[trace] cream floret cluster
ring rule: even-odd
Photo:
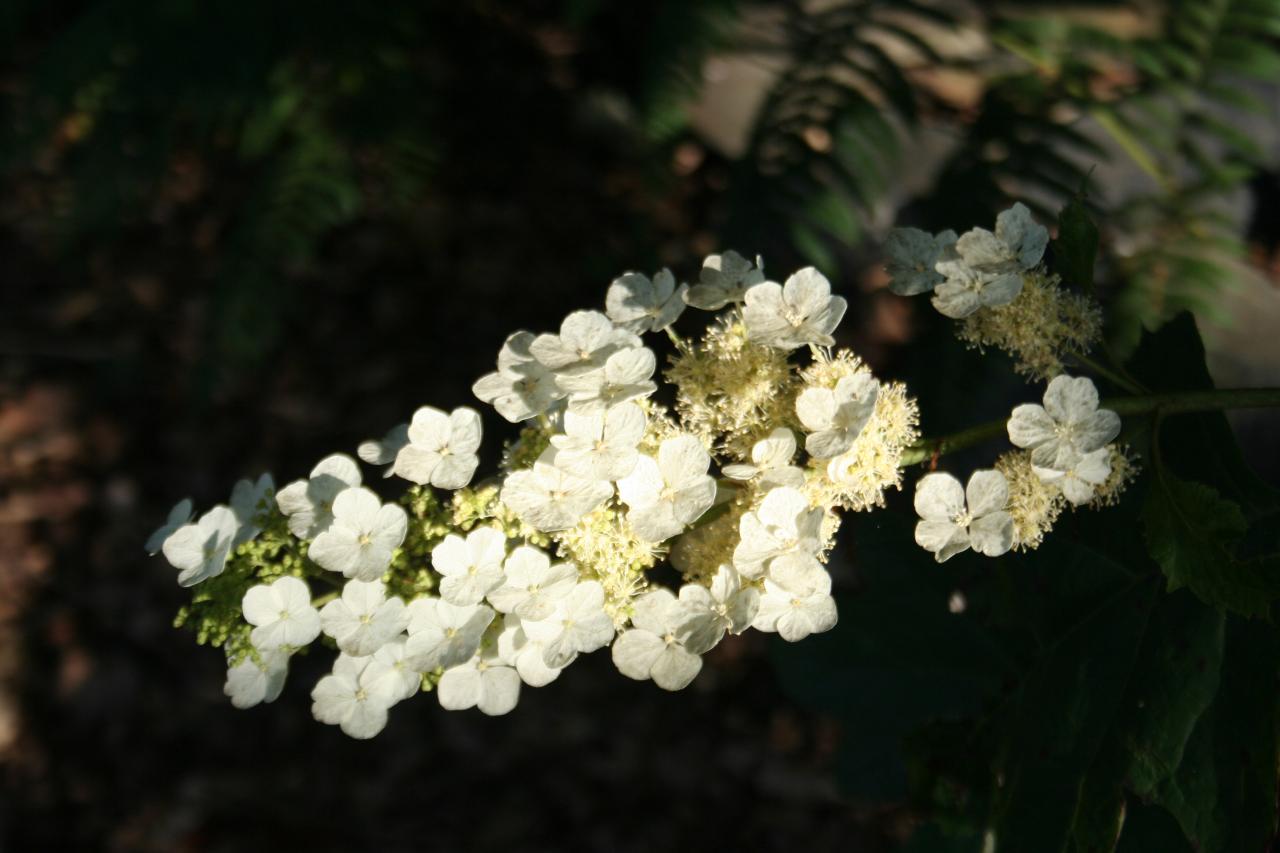
[[[1042,261],[1048,242],[1048,231],[1032,219],[1028,208],[1019,203],[998,215],[994,232],[977,227],[959,237],[951,230],[932,235],[914,228],[893,229],[885,243],[891,291],[906,296],[932,293],[932,305],[942,314],[958,321],[957,335],[973,348],[997,347],[1013,356],[1016,370],[1033,380],[1046,380],[1063,372],[1064,360],[1089,353],[1101,338],[1102,318],[1100,306],[1089,297],[1065,291],[1059,278],[1047,272]]]
[[[473,393],[521,430],[505,449],[497,476],[474,485],[482,440],[481,416],[475,409],[422,407],[383,436],[319,461],[308,475],[276,490],[269,477],[237,484],[231,502],[194,519],[191,501],[180,502],[146,546],[163,552],[194,595],[177,619],[228,655],[227,694],[237,708],[272,701],[281,694],[292,657],[325,646],[334,652],[332,669],[311,690],[313,716],[359,739],[382,731],[393,707],[423,691],[434,692],[442,708],[504,715],[517,704],[521,689],[546,686],[579,657],[607,647],[621,674],[675,691],[690,683],[723,637],[753,628],[793,642],[835,626],[837,610],[826,562],[843,511],[882,506],[886,489],[901,487],[900,457],[918,438],[916,404],[900,383],[880,382],[853,353],[832,347],[847,304],[815,268],[770,282],[760,262],[729,252],[707,257],[692,288],[669,271],[622,274],[606,290],[603,310],[573,311],[554,333],[515,332],[501,345],[495,370],[476,381]],[[406,486],[397,500],[386,500],[365,481],[361,461]],[[674,329],[689,307],[709,312],[703,332],[687,339]],[[675,588],[664,588],[650,571],[668,557],[683,579]],[[674,350],[665,371],[643,334]],[[654,399],[661,383],[670,387],[673,409]]]

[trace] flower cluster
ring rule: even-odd
[[[521,688],[547,686],[579,656],[607,647],[620,673],[676,691],[697,677],[704,656],[726,636],[754,628],[794,642],[836,625],[837,611],[826,561],[843,511],[882,506],[886,489],[901,487],[901,456],[918,438],[916,404],[900,383],[880,382],[853,353],[832,347],[847,305],[818,271],[807,267],[779,282],[767,280],[760,262],[727,252],[706,258],[696,285],[680,284],[671,272],[623,274],[606,289],[603,310],[573,311],[555,332],[516,331],[502,345],[495,370],[476,381],[473,393],[521,430],[505,451],[494,485],[470,486],[480,463],[481,416],[471,408],[420,407],[406,423],[357,447],[357,458],[408,484],[399,500],[386,501],[366,482],[358,459],[340,452],[319,461],[308,476],[276,490],[270,477],[238,484],[231,501],[193,520],[190,500],[178,505],[147,546],[164,553],[194,597],[178,618],[228,654],[227,694],[237,708],[272,701],[281,694],[292,657],[318,644],[336,651],[333,667],[311,690],[314,717],[360,739],[382,731],[392,707],[421,691],[434,691],[442,708],[504,715],[517,704]],[[689,307],[710,312],[702,334],[686,339],[673,328]],[[677,589],[663,588],[650,571],[668,556],[683,578]],[[675,348],[664,373],[643,334]],[[972,525],[966,541],[985,551],[985,515]],[[662,381],[674,391],[672,410],[653,399]],[[1010,263],[1021,264],[1032,251],[1024,245]]]
[[[1062,373],[1066,358],[1088,354],[1101,338],[1102,320],[1100,307],[1090,297],[1065,291],[1058,276],[1046,272],[1042,259],[1048,240],[1048,231],[1032,219],[1028,209],[1020,203],[998,215],[994,232],[977,227],[958,237],[953,230],[932,235],[914,228],[894,229],[885,243],[892,291],[902,295],[932,294],[932,303],[941,314],[959,321],[958,336],[974,348],[996,347],[1012,355],[1016,370],[1031,379],[1047,380]]]

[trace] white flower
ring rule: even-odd
[[[820,387],[807,388],[796,400],[796,412],[809,434],[806,439],[806,451],[812,456],[819,459],[833,458],[849,450],[874,413],[879,391],[879,382],[868,373],[860,372],[840,379],[834,390]]]
[[[368,658],[354,658],[343,655],[335,663],[333,673],[320,679],[312,692],[312,714],[318,721],[339,726],[346,735],[359,739],[368,739],[379,733],[386,726],[388,710],[395,700],[385,679],[374,685],[369,676]]]
[[[628,520],[637,535],[649,541],[660,542],[677,534],[698,518],[713,504],[716,494],[716,481],[706,473],[710,464],[710,458],[700,441],[692,435],[682,434],[664,440],[659,448],[657,461],[646,455],[639,458],[633,471],[617,483],[619,495],[628,507]]]
[[[671,691],[682,689],[689,684],[701,669],[702,661],[699,655],[686,648],[677,635],[680,624],[680,614],[676,598],[667,589],[657,589],[640,597],[635,601],[632,622],[633,627],[619,635],[612,645],[612,658],[619,671],[627,677],[638,680],[652,679],[659,687]]]
[[[380,581],[368,582],[353,580],[345,584],[340,598],[330,601],[320,611],[321,626],[324,633],[334,639],[341,650],[352,656],[367,656],[391,640],[404,629],[409,620],[404,603],[399,597],[386,598],[386,587]]]
[[[779,556],[792,553],[817,554],[821,548],[822,509],[811,506],[808,500],[799,490],[789,487],[778,487],[769,492],[756,510],[744,514],[739,522],[740,540],[734,551],[733,564],[739,573],[748,578],[757,578],[764,572],[769,561]]]
[[[775,347],[790,350],[807,344],[829,346],[835,343],[832,334],[847,309],[847,301],[840,296],[832,296],[829,281],[811,266],[795,273],[781,286],[774,282],[766,282],[752,286],[746,293],[743,315],[749,339]]]
[[[609,356],[602,369],[560,376],[557,383],[568,394],[569,408],[586,414],[602,412],[627,401],[651,395],[657,387],[651,378],[655,370],[655,355],[647,347],[621,350]]]
[[[616,327],[605,315],[595,311],[577,311],[568,315],[562,323],[559,335],[543,334],[536,337],[529,345],[529,351],[535,359],[560,377],[593,371],[603,367],[608,357],[621,350],[640,346],[640,339],[635,334]]]
[[[457,606],[438,598],[422,597],[412,601],[407,610],[410,616],[406,654],[412,668],[419,671],[429,671],[439,667],[447,668],[465,662],[479,650],[484,632],[494,617],[494,611],[486,605]]]
[[[764,591],[751,627],[764,632],[776,632],[787,642],[797,642],[812,634],[830,630],[837,623],[837,611],[834,599],[830,595],[831,581],[829,575],[812,556],[797,553],[781,556],[770,564],[770,576],[764,580]]]
[[[937,262],[943,258],[945,250],[956,244],[957,234],[949,229],[935,236],[919,229],[909,228],[894,228],[887,237],[884,248],[888,258],[886,269],[892,278],[889,287],[893,293],[908,296],[927,292],[946,279],[934,269]]]
[[[915,538],[918,545],[935,554],[935,559],[940,563],[970,548],[991,558],[1006,553],[1012,545],[1013,521],[1006,509],[1009,497],[1008,484],[1004,475],[996,470],[983,470],[972,473],[966,490],[954,476],[939,472],[927,474],[917,484],[914,500],[916,510],[922,520],[916,525]]]
[[[256,661],[251,653],[238,664],[228,669],[224,692],[231,700],[232,705],[239,709],[246,709],[261,703],[270,703],[280,696],[287,676],[289,654],[284,650],[260,651]]]
[[[995,233],[976,227],[960,237],[955,244],[956,252],[966,265],[979,272],[1000,274],[1017,273],[1032,269],[1038,264],[1048,243],[1048,231],[1032,219],[1028,208],[1023,203],[1015,203],[1013,207],[998,214]]]
[[[320,632],[320,616],[311,603],[311,593],[306,583],[297,577],[283,576],[269,585],[261,584],[250,588],[242,598],[242,610],[245,620],[255,627],[250,636],[252,644],[261,651],[272,651],[285,647],[299,648],[312,642]]]
[[[946,281],[936,286],[932,300],[934,307],[945,316],[955,319],[962,319],[985,307],[995,307],[1011,303],[1021,290],[1023,284],[1021,274],[1008,274],[998,275],[980,272],[969,267],[961,261],[941,262],[938,269],[947,273]]]
[[[937,269],[947,280],[936,287],[933,303],[940,312],[952,318],[963,318],[983,307],[993,307],[1011,303],[1023,288],[1023,273],[1037,265],[1048,242],[1048,230],[1033,221],[1027,208],[1019,203],[998,215],[995,234],[978,227],[961,236],[936,265]]]
[[[540,531],[549,532],[567,529],[574,526],[581,518],[611,496],[614,489],[609,483],[575,476],[545,461],[555,456],[546,454],[530,469],[513,472],[505,479],[500,496],[501,502],[518,515],[521,520]]]
[[[589,653],[606,645],[613,639],[615,631],[612,619],[604,609],[604,590],[598,581],[580,582],[565,596],[559,600],[553,613],[542,621],[522,621],[522,627],[529,639],[544,646],[544,663],[551,668],[562,668],[572,662],[580,653]]]
[[[236,545],[252,540],[261,530],[261,517],[266,504],[270,499],[274,491],[274,482],[270,473],[264,473],[257,480],[241,479],[234,486],[230,501],[230,506],[240,525],[234,540]]]
[[[373,439],[364,441],[357,447],[357,456],[362,460],[372,465],[386,466],[383,476],[388,478],[394,474],[394,462],[401,449],[408,445],[409,441],[408,432],[409,424],[399,424],[388,431],[381,440]]]
[[[1091,452],[1070,456],[1066,458],[1059,456],[1056,462],[1062,464],[1061,470],[1033,465],[1033,471],[1043,482],[1057,485],[1066,499],[1074,505],[1080,505],[1092,499],[1095,488],[1105,482],[1111,473],[1110,455],[1111,451],[1110,447],[1103,447]]]
[[[727,304],[743,302],[747,289],[764,281],[764,274],[758,263],[754,265],[735,251],[729,250],[720,255],[713,254],[706,257],[700,275],[700,283],[689,289],[684,298],[690,306],[705,310],[718,310]]]
[[[166,522],[155,530],[150,536],[144,546],[147,554],[154,555],[161,550],[166,540],[181,527],[189,522],[193,515],[193,501],[189,498],[185,498],[173,507],[167,517]]]
[[[1098,392],[1092,381],[1086,377],[1073,378],[1062,374],[1050,381],[1043,398],[1044,405],[1028,404],[1019,405],[1013,411],[1007,425],[1010,441],[1018,447],[1031,449],[1033,465],[1065,472],[1069,464],[1078,457],[1094,452],[1112,441],[1120,432],[1121,420],[1115,412],[1098,408]]]
[[[221,574],[234,543],[234,538],[240,526],[233,511],[225,506],[219,505],[204,513],[197,522],[184,524],[165,539],[162,548],[165,557],[172,566],[180,570],[178,581],[181,586],[188,587]]]
[[[529,419],[547,410],[554,401],[564,396],[564,392],[557,386],[555,373],[535,359],[530,349],[535,335],[526,331],[519,331],[508,337],[498,357],[498,371],[484,376],[473,385],[472,391],[479,399],[493,405],[504,418],[513,423]]]
[[[523,620],[512,613],[504,615],[503,630],[499,633],[497,641],[499,653],[504,659],[512,662],[522,681],[532,687],[542,687],[554,681],[563,669],[547,666],[544,657],[545,651],[542,643],[531,640],[523,629]]]
[[[702,654],[717,645],[725,632],[740,634],[749,627],[758,609],[759,599],[758,591],[752,586],[744,587],[736,570],[730,564],[722,564],[712,579],[709,588],[698,584],[686,584],[681,587],[673,616],[677,626],[676,634],[687,649],[695,654]]]
[[[615,324],[632,332],[661,331],[672,325],[684,310],[687,285],[682,284],[677,288],[674,277],[668,269],[663,269],[654,276],[652,280],[642,274],[629,272],[614,280],[607,291],[606,300],[606,313]]]
[[[323,459],[313,468],[308,479],[300,479],[280,489],[276,495],[276,502],[282,513],[287,516],[290,532],[301,539],[311,539],[329,527],[333,519],[332,502],[339,492],[350,487],[359,486],[362,481],[358,463],[347,454],[333,454]]]
[[[408,429],[409,443],[398,451],[393,468],[395,474],[419,485],[429,484],[442,489],[461,489],[469,483],[480,461],[476,452],[480,445],[482,433],[480,415],[470,407],[458,407],[450,414],[429,406],[423,406],[415,412]]]
[[[442,576],[440,587],[441,597],[449,603],[460,606],[474,605],[480,602],[486,594],[503,582],[502,563],[506,555],[506,537],[501,531],[492,527],[483,526],[472,530],[465,539],[455,534],[448,534],[431,552],[432,565]]]
[[[513,613],[524,620],[540,620],[550,616],[558,602],[572,591],[578,579],[578,569],[571,563],[560,563],[552,565],[547,554],[539,549],[528,545],[515,548],[502,567],[505,577],[502,584],[488,594],[489,601],[500,613]]]
[[[791,465],[797,446],[794,434],[786,427],[778,427],[766,438],[756,442],[751,449],[752,464],[734,464],[726,466],[722,469],[723,474],[730,479],[748,481],[758,478],[758,486],[763,492],[779,486],[801,487],[804,483],[804,473],[800,468]]]
[[[321,567],[361,581],[378,580],[388,568],[394,551],[403,542],[407,529],[407,516],[403,508],[394,504],[383,504],[373,492],[363,486],[344,489],[337,495],[332,504],[333,523],[312,541],[308,551],[309,557]]]
[[[441,707],[447,710],[463,710],[475,707],[486,715],[497,716],[510,712],[518,702],[521,680],[515,668],[497,650],[489,648],[475,655],[467,661],[445,670],[437,687],[438,697]]]
[[[643,410],[631,403],[624,403],[601,413],[586,414],[570,410],[564,414],[564,435],[551,435],[550,442],[555,448],[554,465],[577,477],[602,481],[615,481],[631,473],[639,457],[637,446],[644,434],[647,420]]]
[[[414,695],[421,686],[421,674],[413,668],[407,654],[407,645],[404,639],[395,639],[383,645],[373,653],[366,664],[365,681],[371,689],[381,692],[395,702],[403,701]]]

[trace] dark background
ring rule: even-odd
[[[513,329],[552,330],[569,310],[598,306],[613,275],[667,265],[691,280],[704,254],[727,246],[762,255],[775,276],[815,261],[852,304],[840,336],[885,375],[908,379],[922,399],[928,435],[995,416],[1030,393],[1000,361],[965,352],[926,306],[885,293],[877,242],[894,220],[938,228],[988,224],[1007,196],[1024,190],[1046,222],[1091,167],[1107,178],[1092,196],[1116,215],[1105,234],[1104,267],[1121,346],[1142,320],[1205,306],[1220,383],[1276,384],[1276,287],[1275,89],[1257,89],[1266,110],[1249,120],[1262,149],[1216,187],[1233,278],[1201,264],[1192,288],[1176,266],[1156,300],[1149,256],[1209,205],[1172,191],[1162,195],[1107,141],[1057,162],[1063,127],[1038,115],[1071,95],[1072,75],[1138,92],[1146,82],[1080,67],[1046,83],[1044,73],[978,68],[978,94],[916,68],[903,103],[888,83],[792,126],[787,78],[768,86],[744,147],[716,143],[720,107],[740,114],[729,89],[706,90],[715,58],[773,38],[761,66],[812,53],[832,40],[794,3],[545,3],[176,3],[108,2],[13,4],[3,30],[4,193],[0,193],[0,560],[0,842],[6,849],[215,850],[498,849],[894,849],[911,835],[912,813],[902,800],[849,798],[834,781],[840,726],[798,707],[779,686],[762,634],[722,644],[692,687],[676,696],[618,676],[605,654],[583,660],[504,718],[441,711],[429,695],[394,708],[386,732],[360,743],[310,719],[308,694],[325,661],[299,660],[279,701],[240,713],[222,696],[223,657],[170,625],[183,596],[164,560],[144,556],[141,544],[175,501],[190,494],[201,509],[226,498],[235,479],[270,469],[279,485],[304,474],[319,457],[381,434],[421,405],[476,405],[468,390]],[[895,117],[891,138],[842,148],[847,121],[863,129],[870,108]],[[1275,474],[1275,432],[1262,426],[1247,453]],[[511,428],[485,408],[487,465]],[[1036,129],[991,152],[991,137],[1022,122]],[[1165,237],[1131,252],[1134,233]]]

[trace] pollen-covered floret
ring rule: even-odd
[[[1007,305],[980,310],[963,319],[956,334],[971,347],[981,351],[988,346],[998,348],[1013,357],[1015,370],[1030,380],[1046,380],[1063,372],[1064,360],[1074,354],[1088,354],[1101,338],[1102,316],[1100,306],[1088,297],[1068,292],[1062,287],[1058,276],[1035,270],[1023,275],[1023,288],[1017,297]]]
[[[1113,444],[1108,447],[1110,453],[1109,458],[1110,472],[1106,480],[1095,487],[1093,497],[1086,505],[1093,508],[1113,506],[1119,503],[1121,495],[1127,487],[1137,476],[1141,469],[1138,463],[1139,456],[1126,445]]]
[[[1056,486],[1043,482],[1033,469],[1030,450],[1016,450],[1004,454],[997,459],[994,468],[1004,474],[1008,485],[1008,511],[1013,520],[1013,533],[1012,550],[1019,551],[1033,550],[1041,544],[1045,535],[1050,531],[1066,505],[1066,501],[1061,492]]]
[[[724,453],[736,459],[748,459],[753,443],[770,435],[773,429],[794,423],[793,407],[795,380],[786,351],[748,340],[746,328],[737,314],[730,314],[725,320],[709,328],[701,342],[681,344],[666,373],[667,380],[676,386],[676,408],[685,429],[697,435],[717,453]]]

